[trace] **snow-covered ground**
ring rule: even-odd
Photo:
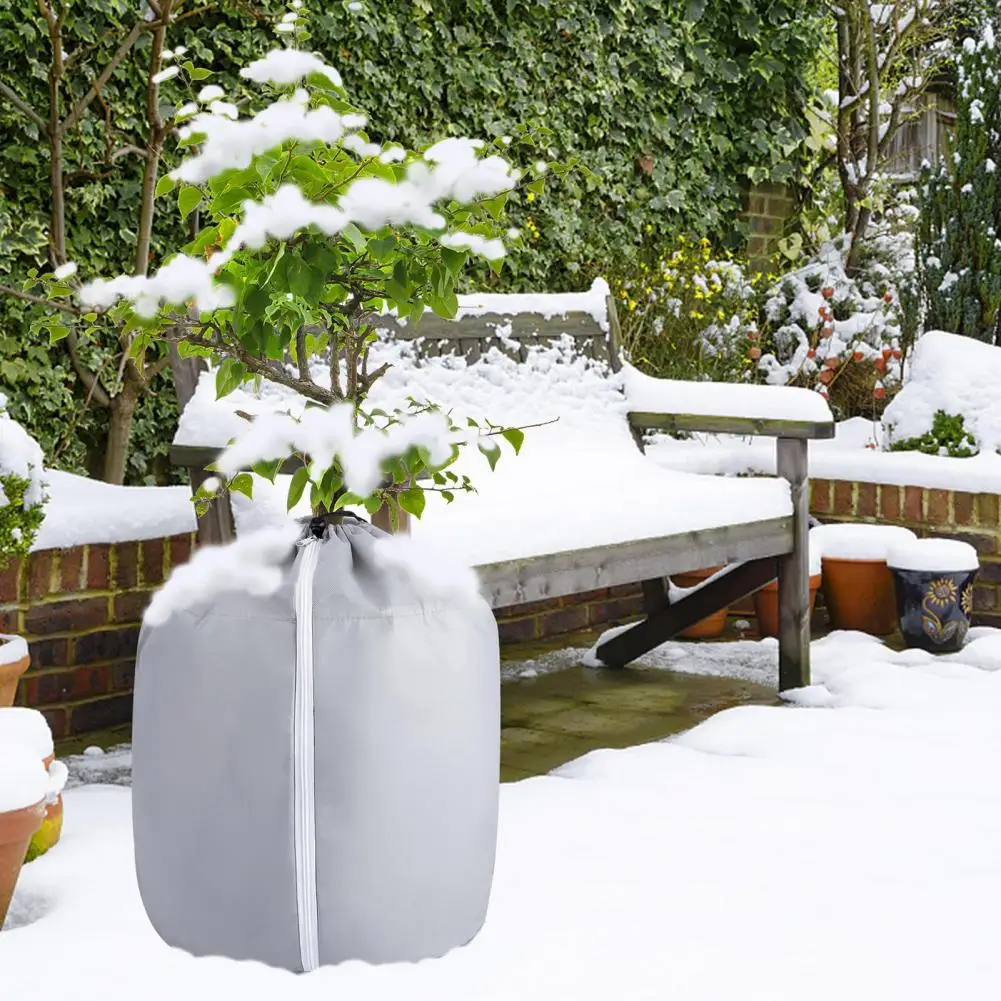
[[[726,711],[676,739],[626,750],[594,752],[551,775],[503,786],[497,870],[488,923],[474,943],[437,961],[379,967],[353,963],[300,977],[254,964],[192,958],[161,943],[142,911],[132,868],[129,789],[91,784],[68,791],[63,843],[25,869],[7,930],[0,934],[0,996],[17,1001],[57,994],[83,1001],[198,1001],[228,997],[251,1001],[346,998],[356,1001],[534,1001],[619,999],[877,1001],[991,997],[1001,969],[993,917],[1001,888],[1001,798],[996,781],[1001,762],[1001,632],[975,628],[963,653],[937,659],[919,651],[899,654],[860,634],[836,634],[814,644],[816,685],[797,694],[798,707],[751,707]],[[744,664],[765,678],[772,669],[774,643],[741,644]]]

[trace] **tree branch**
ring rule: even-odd
[[[47,299],[24,292],[5,284],[0,284],[0,293],[6,294],[23,301],[49,308],[53,308],[77,316],[82,316],[84,311],[64,301]]]
[[[67,339],[67,345],[72,365],[78,376],[91,397],[103,408],[111,408],[111,398],[100,382],[99,377],[90,371],[79,356],[79,347],[75,332],[71,329]]]
[[[120,44],[115,53],[91,86],[75,104],[66,118],[59,127],[63,132],[68,131],[74,127],[83,113],[104,86],[111,75],[129,53],[141,33],[154,25],[141,21],[137,21]]]
[[[5,97],[7,101],[33,123],[43,135],[48,134],[48,123],[10,87],[0,81],[0,96]]]

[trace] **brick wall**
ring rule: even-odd
[[[795,203],[789,189],[782,185],[768,184],[758,184],[751,187],[748,191],[744,216],[749,221],[748,254],[752,269],[763,270],[768,266],[770,259],[777,251],[777,242],[784,236],[787,225],[795,213]]]
[[[592,591],[551,600],[495,609],[501,644],[529,642],[616,624],[642,614],[644,601],[639,583]]]
[[[999,496],[995,494],[979,494],[950,490],[818,479],[811,481],[810,511],[822,522],[871,523],[902,525],[914,531],[919,537],[936,536],[955,539],[972,544],[980,556],[981,567],[974,592],[974,624],[1001,626],[1001,528],[999,524]]]
[[[151,595],[172,567],[188,560],[196,537],[188,534],[167,539],[85,546],[32,553],[26,561],[13,561],[0,577],[0,626],[3,632],[20,634],[28,640],[32,663],[19,685],[17,703],[38,708],[46,715],[56,740],[130,722],[135,658],[140,620]]]

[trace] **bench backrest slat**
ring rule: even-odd
[[[560,341],[566,334],[575,339],[577,348],[582,356],[608,363],[614,372],[621,367],[618,346],[618,325],[613,298],[608,297],[609,331],[605,331],[591,313],[579,310],[550,315],[534,312],[466,314],[456,319],[445,319],[431,313],[425,313],[419,321],[402,323],[391,317],[381,318],[376,325],[377,329],[400,341],[415,342],[417,358],[427,358],[451,354],[464,357],[472,365],[493,347],[522,362],[527,359],[529,346]]]

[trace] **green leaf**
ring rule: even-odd
[[[178,194],[178,207],[181,214],[182,218],[186,218],[202,200],[203,194],[202,190],[195,186],[188,185],[181,188]]]
[[[500,456],[500,448],[495,442],[490,441],[478,443],[478,447],[481,452],[486,458],[492,471],[495,469],[498,460]]]
[[[171,191],[175,186],[175,182],[170,176],[166,174],[160,177],[155,188],[155,196],[159,197]]]
[[[349,241],[357,252],[364,252],[367,248],[367,240],[360,230],[353,223],[345,226],[340,234]]]
[[[231,358],[227,358],[222,363],[217,371],[216,384],[217,398],[221,398],[229,394],[242,384],[247,374],[247,369],[243,364]]]
[[[68,337],[70,332],[68,327],[57,324],[53,324],[48,327],[49,333],[49,344],[54,344]]]
[[[509,428],[502,431],[502,437],[511,444],[516,455],[519,453],[525,438],[524,432],[518,428]]]
[[[189,74],[190,78],[195,81],[200,81],[212,76],[212,71],[202,67],[194,67]]]
[[[282,459],[267,461],[261,461],[253,465],[253,470],[255,474],[273,484],[278,474],[283,463]]]
[[[423,489],[415,486],[400,494],[399,499],[400,507],[405,511],[411,514],[416,518],[420,518],[425,508],[426,500]]]
[[[448,503],[452,503],[454,499],[454,493],[448,490],[442,490],[440,493],[444,500]]]
[[[442,260],[448,270],[454,278],[458,277],[465,262],[466,258],[466,253],[443,247],[441,250]]]
[[[230,492],[242,494],[251,499],[253,496],[253,478],[251,474],[247,472],[241,472],[230,481],[229,486]]]
[[[540,196],[544,194],[545,186],[545,179],[541,177],[534,180],[527,185],[527,189],[535,194]]]
[[[306,467],[300,467],[293,475],[289,488],[287,502],[287,512],[292,510],[300,501],[307,485],[310,481],[309,474]]]

